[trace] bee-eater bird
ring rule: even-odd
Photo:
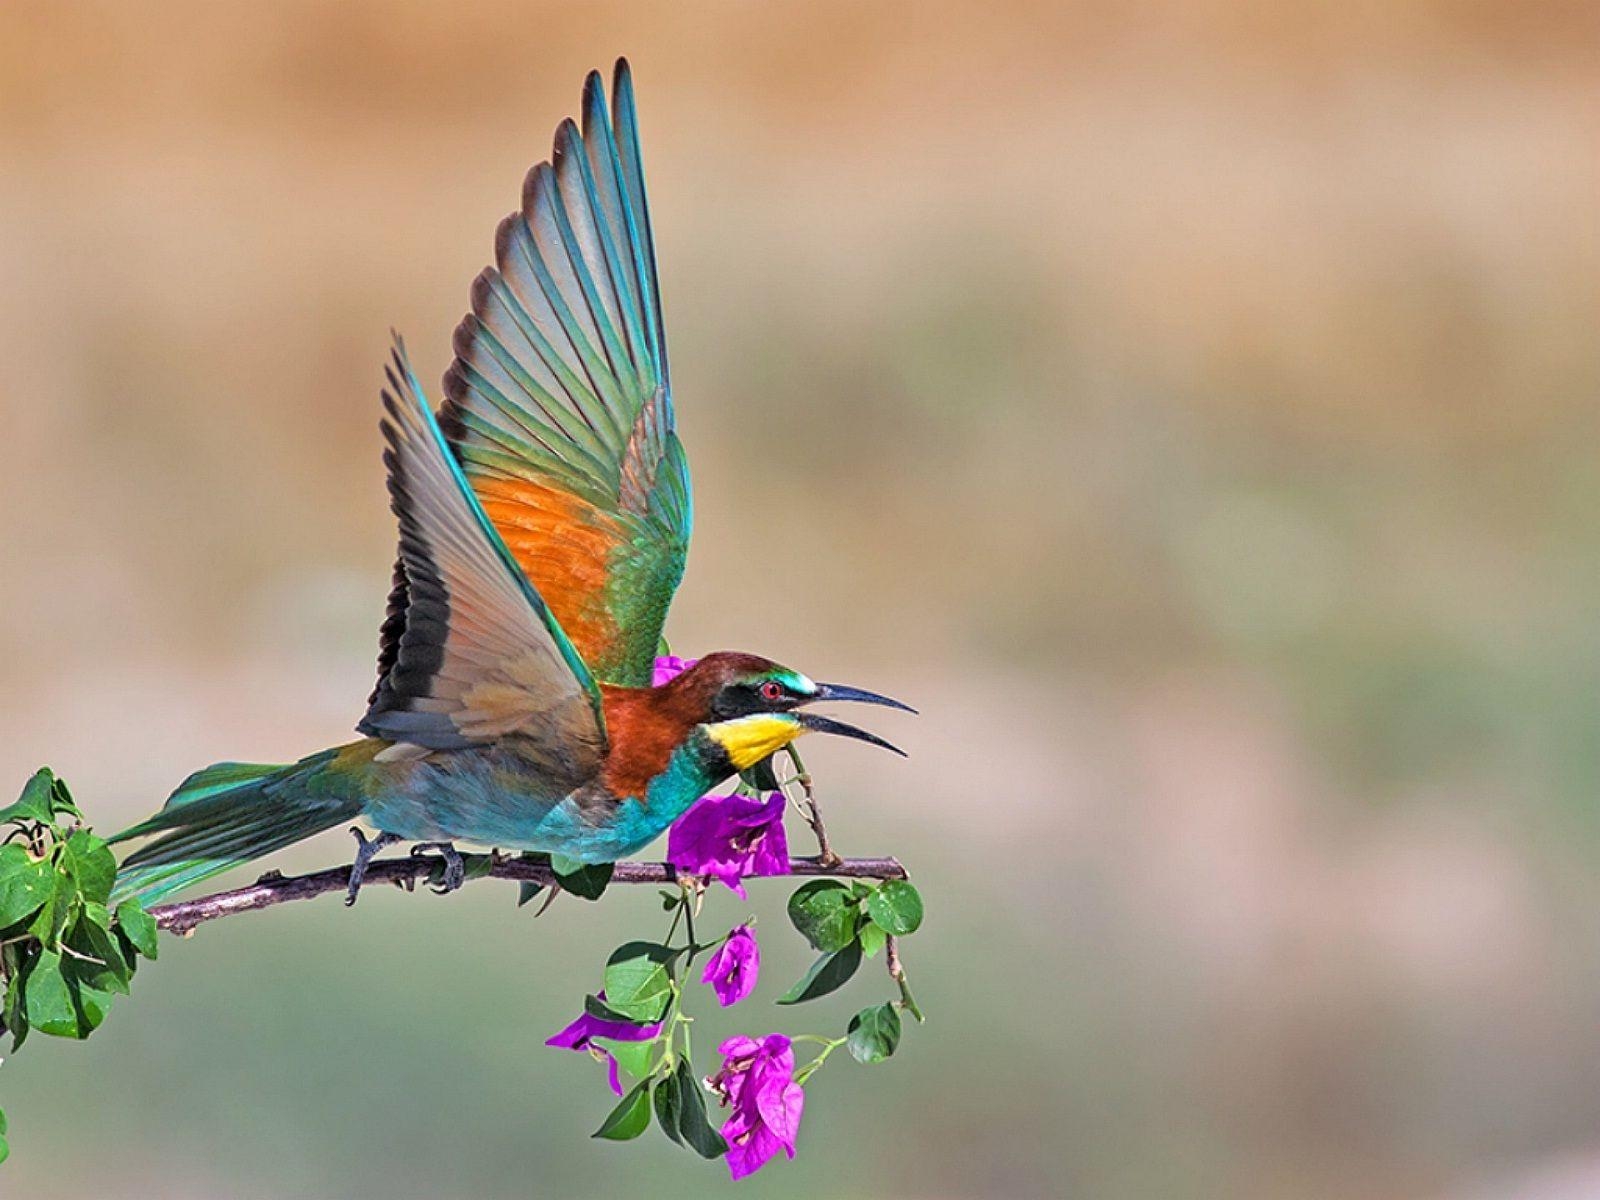
[[[220,763],[191,775],[158,813],[112,840],[161,835],[125,859],[117,893],[151,901],[359,816],[378,831],[360,842],[348,895],[352,901],[373,853],[401,839],[435,846],[447,860],[445,887],[459,886],[463,869],[453,841],[557,854],[586,863],[610,862],[645,847],[702,794],[813,730],[895,748],[870,733],[800,708],[825,699],[907,707],[870,691],[822,683],[753,654],[715,652],[662,687],[649,686],[667,609],[684,568],[691,523],[690,475],[675,424],[630,71],[625,59],[616,65],[609,112],[598,73],[585,81],[581,130],[570,118],[557,130],[552,157],[526,175],[521,207],[497,227],[494,263],[474,280],[470,311],[456,330],[441,410],[433,414],[397,338],[382,397],[389,493],[400,531],[398,560],[381,633],[377,684],[353,742],[286,765]]]

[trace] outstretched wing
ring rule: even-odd
[[[495,260],[472,285],[472,309],[456,331],[440,421],[467,479],[513,557],[545,600],[598,680],[609,683],[646,686],[670,599],[682,575],[691,526],[691,497],[686,457],[676,435],[630,73],[626,60],[618,60],[609,117],[601,79],[591,72],[584,89],[582,131],[569,119],[559,126],[551,162],[537,164],[525,179],[522,210],[505,218],[497,230]]]
[[[383,401],[389,490],[400,527],[400,557],[380,654],[380,678],[359,731],[431,750],[447,750],[514,737],[520,750],[561,778],[590,778],[604,757],[606,742],[597,686],[552,614],[517,566],[462,477],[397,340]]]

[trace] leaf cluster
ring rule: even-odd
[[[686,1018],[677,1011],[681,993],[678,963],[691,960],[700,949],[691,939],[683,947],[643,941],[627,942],[612,953],[605,968],[603,995],[586,996],[585,1010],[593,1018],[655,1032],[644,1041],[601,1039],[606,1051],[616,1059],[621,1069],[638,1081],[616,1105],[593,1136],[609,1140],[630,1140],[644,1134],[653,1117],[666,1138],[709,1159],[726,1154],[728,1144],[710,1123],[704,1093],[691,1064]],[[690,901],[682,896],[673,905],[686,912]]]
[[[64,782],[44,767],[29,780],[18,800],[0,811],[0,972],[5,985],[0,1012],[0,1031],[11,1033],[13,1048],[19,1047],[33,1029],[50,1036],[83,1039],[103,1022],[115,995],[127,995],[140,957],[154,959],[158,952],[155,920],[133,899],[109,907],[117,864],[106,842],[88,829]]]
[[[128,995],[139,958],[157,957],[157,927],[154,918],[132,899],[109,907],[117,865],[108,844],[88,828],[66,785],[45,767],[31,777],[14,803],[0,809],[0,1011],[0,1035],[10,1033],[13,1050],[19,1048],[33,1029],[50,1036],[83,1039],[103,1022],[116,995]],[[0,1162],[8,1156],[4,1114],[0,1114]]]
[[[721,1134],[711,1125],[703,1091],[687,1057],[679,1057],[673,1067],[639,1081],[619,1102],[592,1137],[620,1141],[640,1137],[649,1126],[652,1114],[664,1135],[674,1143],[692,1150],[704,1158],[713,1159],[725,1154],[728,1147]]]
[[[863,960],[884,951],[889,939],[917,932],[924,917],[923,901],[916,888],[906,880],[890,880],[876,886],[860,881],[817,879],[803,885],[789,898],[788,913],[791,923],[821,955],[802,978],[779,999],[778,1004],[791,1005],[813,1000],[836,991],[854,976]],[[851,1021],[844,1044],[860,1063],[879,1063],[896,1052],[901,1034],[901,1009],[922,1020],[901,974],[898,978],[902,1000],[862,1009]]]

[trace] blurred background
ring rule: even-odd
[[[930,1019],[884,1068],[835,1061],[812,1082],[800,1155],[742,1185],[745,1196],[1560,1200],[1600,1195],[1600,298],[1597,291],[1596,8],[1584,2],[1030,4],[219,3],[0,6],[0,779],[55,765],[105,830],[146,814],[190,770],[218,759],[285,760],[347,738],[369,688],[394,539],[379,464],[377,388],[391,324],[403,332],[431,383],[495,229],[592,66],[634,60],[683,435],[696,473],[697,539],[668,631],[680,654],[732,645],[912,700],[925,715],[873,723],[913,753],[908,763],[839,742],[810,750],[836,841],[848,852],[901,854],[931,903],[906,960]],[[730,1186],[655,1135],[628,1149],[587,1141],[610,1101],[594,1064],[541,1043],[575,1013],[614,940],[656,928],[652,892],[517,912],[511,888],[478,885],[447,901],[386,891],[225,922],[174,942],[88,1045],[38,1040],[0,1072],[14,1148],[5,1194],[198,1197],[592,1196]],[[711,897],[710,923],[759,914],[769,950],[762,990],[700,1035],[829,1027],[887,991],[877,970],[811,1011],[769,1007],[808,957],[784,924],[782,883]],[[275,863],[289,869],[348,861],[341,831]],[[75,1151],[76,1124],[97,1130],[99,1153]]]

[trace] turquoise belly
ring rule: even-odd
[[[541,851],[588,862],[610,862],[641,850],[656,838],[711,785],[697,768],[695,757],[680,750],[664,773],[653,780],[643,801],[635,798],[603,803],[585,788],[553,795],[548,783],[508,755],[489,749],[459,751],[406,765],[368,804],[364,814],[377,828],[409,840],[469,842],[509,850]]]

